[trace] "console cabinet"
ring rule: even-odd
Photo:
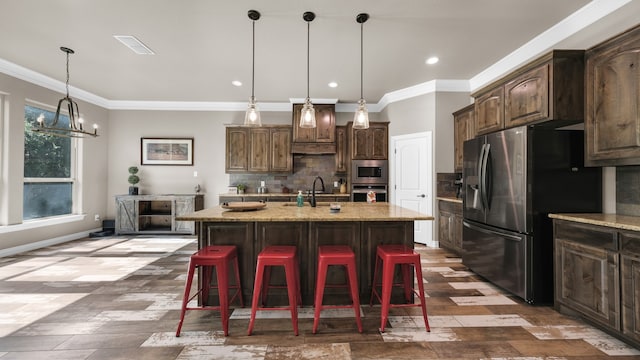
[[[187,214],[204,208],[204,195],[120,195],[115,197],[116,205],[116,209],[115,230],[116,234],[195,234],[195,229],[194,222],[190,221],[175,221],[176,216]]]

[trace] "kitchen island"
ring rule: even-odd
[[[296,245],[300,261],[301,287],[303,305],[312,305],[315,284],[318,247],[322,245],[349,245],[356,255],[361,303],[369,302],[374,268],[376,247],[380,244],[404,244],[413,248],[414,220],[433,220],[433,217],[387,203],[340,203],[341,211],[332,214],[328,202],[319,202],[317,207],[313,208],[307,203],[302,207],[297,207],[295,203],[268,203],[265,208],[253,211],[230,211],[218,206],[182,215],[176,220],[187,221],[195,221],[199,248],[210,245],[234,245],[238,247],[244,301],[250,303],[253,287],[257,256],[264,247],[271,245]],[[348,301],[348,292],[342,288],[326,288],[325,295],[325,303]],[[327,277],[327,284],[345,282],[344,271],[336,266],[330,267]],[[269,294],[269,303],[278,304],[287,303],[285,289],[272,289]],[[272,283],[284,283],[284,273],[276,268],[272,274]],[[394,298],[402,297],[399,292],[394,294]]]

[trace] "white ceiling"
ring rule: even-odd
[[[359,12],[370,13],[370,20],[364,24],[364,95],[369,103],[378,103],[385,94],[434,80],[471,80],[471,88],[492,80],[503,72],[553,48],[587,48],[636,24],[640,0],[315,0],[230,0],[3,0],[0,4],[0,61],[0,71],[25,79],[30,70],[55,80],[52,87],[62,91],[65,78],[65,55],[58,47],[65,46],[76,50],[70,61],[70,81],[73,88],[81,89],[111,105],[123,100],[147,102],[247,102],[251,92],[251,20],[246,16],[249,9],[258,10],[263,16],[256,22],[256,61],[255,92],[259,103],[286,103],[292,98],[304,98],[306,94],[306,22],[301,18],[304,11],[314,11],[317,17],[311,24],[310,96],[315,99],[337,99],[342,103],[355,103],[360,95],[360,26],[354,19]],[[156,55],[137,55],[114,39],[112,35],[134,35],[155,51]],[[437,55],[441,61],[434,66],[425,65],[425,58]],[[239,79],[244,85],[237,88],[230,83]],[[326,86],[332,80],[339,84],[336,89]],[[528,47],[517,49],[532,40]]]

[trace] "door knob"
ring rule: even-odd
[[[422,195],[417,195],[417,197],[421,197],[424,198],[427,196],[424,194],[420,194]]]

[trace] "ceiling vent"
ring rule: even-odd
[[[113,37],[119,41],[134,52],[139,55],[153,55],[155,54],[150,48],[145,45],[139,40],[136,37],[128,35],[114,35]]]

